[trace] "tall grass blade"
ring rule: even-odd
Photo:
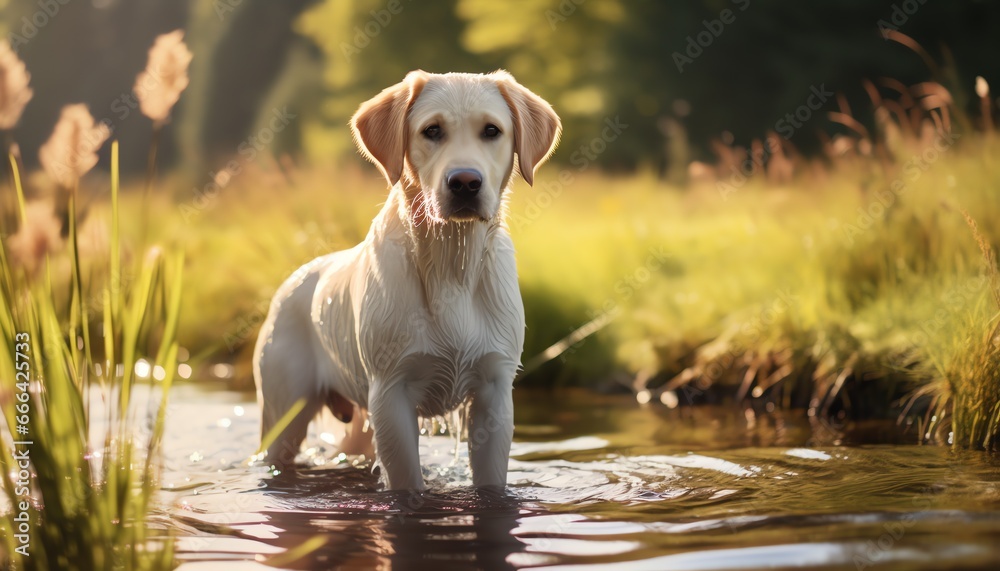
[[[14,183],[19,211],[20,221],[22,225],[26,223],[27,218],[26,213],[26,202],[16,158],[13,153],[9,153],[8,157],[11,168],[12,178]]]

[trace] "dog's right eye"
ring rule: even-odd
[[[428,139],[434,141],[440,140],[443,134],[441,128],[437,125],[432,125],[423,130],[422,134]]]

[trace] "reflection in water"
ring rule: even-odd
[[[169,427],[164,485],[168,493],[170,522],[178,529],[181,570],[379,568],[392,569],[511,568],[538,567],[609,569],[884,568],[998,568],[1000,548],[994,539],[1000,531],[1000,470],[991,458],[978,453],[954,453],[942,448],[899,445],[910,438],[880,424],[811,428],[808,420],[794,414],[752,415],[728,409],[675,409],[636,405],[632,400],[573,393],[531,395],[520,402],[507,493],[471,490],[464,452],[456,455],[446,436],[421,439],[430,491],[420,494],[381,492],[367,462],[333,456],[316,433],[310,458],[317,467],[274,477],[240,463],[254,451],[258,427],[253,405],[180,395],[174,417],[199,420]]]
[[[318,537],[309,552],[295,557],[279,556],[281,567],[291,569],[322,569],[348,566],[367,567],[383,566],[394,569],[426,569],[460,563],[497,569],[514,568],[508,561],[512,554],[525,551],[527,545],[512,533],[521,518],[532,511],[523,507],[524,500],[512,494],[470,489],[466,487],[420,493],[376,492],[376,478],[365,470],[350,467],[317,470],[270,479],[250,500],[222,501],[211,492],[199,495],[210,498],[206,501],[188,498],[185,505],[190,512],[182,520],[199,534],[210,534],[202,544],[181,541],[182,550],[193,559],[205,559],[204,555],[192,552],[210,550],[216,557],[228,550],[230,558],[242,551],[253,553],[249,545],[264,545],[257,553],[278,554]],[[223,530],[207,509],[218,511],[228,505],[253,512],[233,515]],[[233,542],[233,537],[254,543]],[[220,540],[220,534],[231,536]]]
[[[319,547],[297,561],[284,564],[287,568],[308,569],[347,565],[372,566],[378,563],[390,563],[392,569],[425,569],[451,562],[473,563],[499,569],[511,567],[505,562],[511,553],[524,550],[525,545],[510,534],[522,513],[520,499],[509,494],[462,488],[446,491],[415,493],[375,491],[376,479],[365,471],[353,469],[333,469],[272,480],[266,493],[279,493],[277,504],[284,509],[264,511],[270,525],[283,529],[284,533],[267,543],[285,548],[293,548],[314,533],[322,532],[324,541]],[[364,482],[357,482],[358,474],[365,474]]]

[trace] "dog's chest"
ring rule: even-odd
[[[389,365],[388,376],[407,384],[422,415],[438,415],[453,409],[482,383],[513,376],[519,363],[524,329],[523,311],[515,277],[512,281],[513,289],[504,289],[508,284],[493,282],[475,287],[444,282],[425,290],[423,302],[411,307],[401,303],[398,311],[410,317],[394,332],[387,332],[393,339],[388,341],[388,346],[397,345],[401,350]]]
[[[420,351],[438,356],[465,359],[471,358],[490,350],[499,350],[501,343],[496,337],[496,331],[502,325],[494,307],[474,292],[454,284],[439,285],[431,292],[427,292],[427,302],[420,312],[420,319],[413,324],[417,334],[414,340]]]
[[[382,391],[404,382],[422,414],[438,414],[453,409],[483,382],[511,382],[520,362],[525,325],[512,244],[505,234],[498,232],[490,241],[484,236],[466,235],[461,249],[442,241],[429,244],[426,257],[408,250],[409,242],[397,236],[391,240],[376,235],[368,245],[357,250],[353,264],[331,265],[318,287],[313,314],[319,328],[320,337],[333,365],[332,385],[343,394],[366,407],[369,390]],[[474,256],[469,253],[471,248],[482,253]]]

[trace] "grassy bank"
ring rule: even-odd
[[[509,208],[528,320],[525,360],[531,367],[520,381],[527,385],[626,385],[641,396],[670,404],[730,398],[766,405],[803,407],[828,417],[886,416],[907,410],[927,438],[943,437],[953,403],[958,424],[992,426],[992,432],[969,428],[968,443],[995,440],[996,420],[995,283],[986,256],[1000,244],[1000,168],[992,159],[1000,148],[991,136],[911,142],[890,166],[859,158],[808,170],[782,186],[734,176],[680,190],[647,175],[619,178],[553,166],[542,170],[534,189],[518,183]],[[249,353],[275,287],[298,265],[318,255],[361,241],[386,192],[374,170],[352,165],[344,168],[303,170],[249,167],[222,187],[166,183],[157,191],[153,236],[183,246],[189,259],[184,314],[190,317],[178,335],[194,360],[238,386],[250,386]],[[575,339],[595,328],[597,332],[545,362],[533,358],[567,336]],[[978,240],[962,211],[978,224]],[[234,368],[209,366],[229,362]]]
[[[540,374],[577,369],[579,378],[601,367],[587,359],[607,350],[617,367],[625,369],[641,400],[659,398],[668,404],[714,398],[719,392],[763,406],[799,406],[821,416],[882,416],[904,411],[928,413],[915,419],[928,437],[946,439],[951,404],[955,404],[955,438],[975,447],[996,444],[998,372],[996,365],[997,283],[993,254],[1000,242],[999,168],[992,159],[998,150],[995,139],[976,138],[952,145],[942,141],[907,148],[893,166],[878,169],[872,162],[838,164],[784,185],[765,184],[760,177],[740,186],[730,177],[680,193],[651,181],[582,178],[531,224],[516,232],[524,290],[552,292],[529,309],[529,314],[551,312],[553,299],[571,316],[571,302],[586,308],[549,335],[555,336],[603,311],[615,318],[604,330]],[[518,201],[539,201],[529,190],[519,194]],[[962,212],[978,223],[978,234]],[[914,393],[928,398],[900,398]]]

